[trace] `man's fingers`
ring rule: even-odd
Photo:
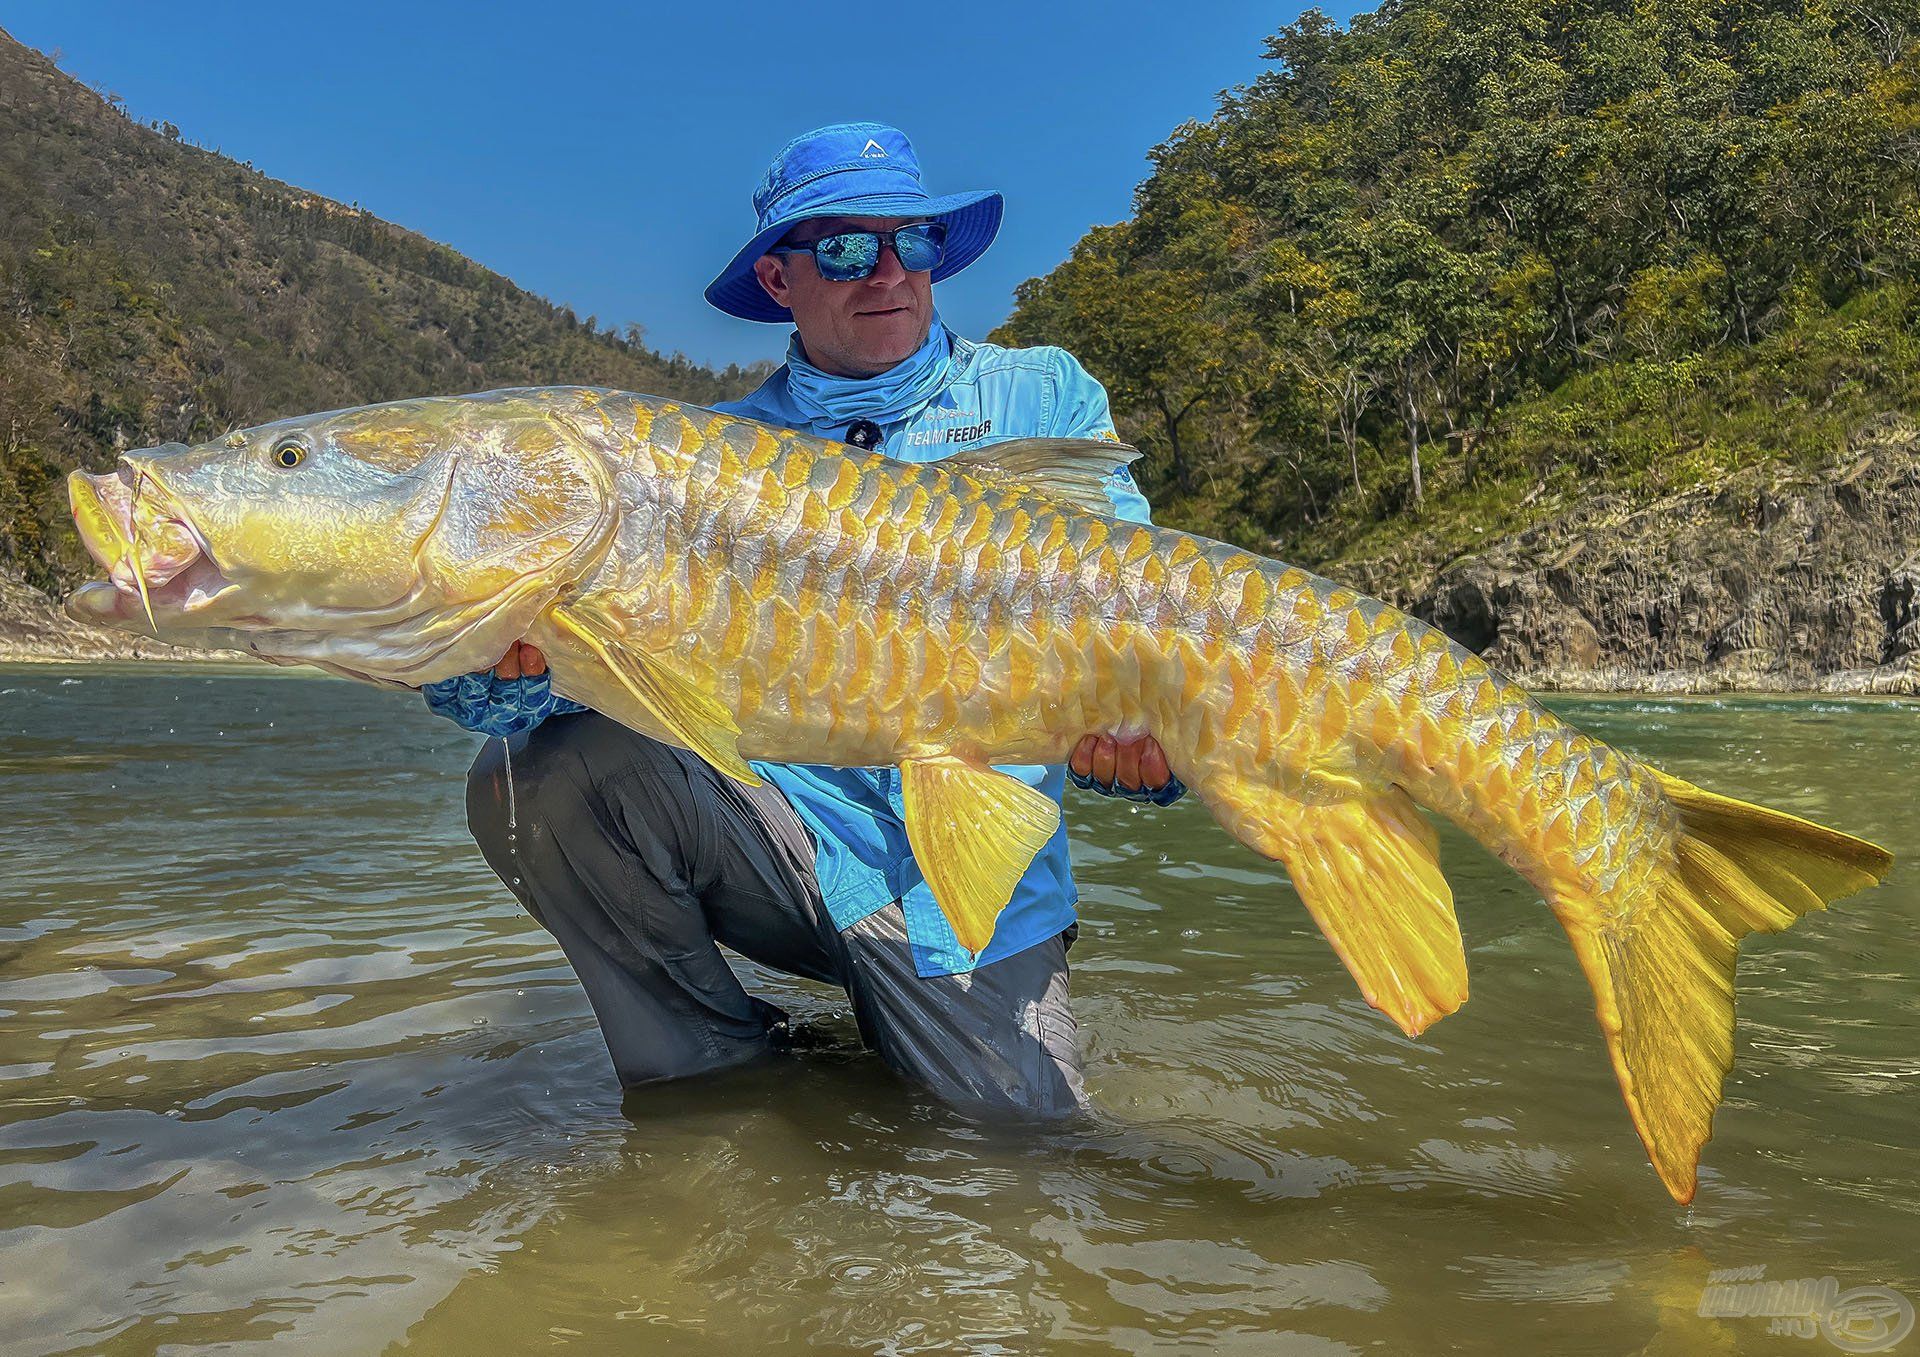
[[[1142,741],[1139,763],[1141,781],[1139,785],[1148,790],[1157,790],[1171,781],[1173,776],[1164,751],[1155,739],[1148,737]]]
[[[523,641],[516,641],[508,649],[506,653],[493,669],[494,678],[501,680],[512,680],[524,677],[535,677],[545,673],[547,668],[543,653],[536,647]]]
[[[1092,762],[1091,775],[1096,781],[1111,787],[1113,783],[1116,766],[1116,743],[1110,735],[1098,735],[1096,739],[1096,746]]]
[[[1122,741],[1107,733],[1083,735],[1069,755],[1069,766],[1077,777],[1091,779],[1109,791],[1117,790],[1128,793],[1157,792],[1175,780],[1164,750],[1152,735],[1141,735]]]

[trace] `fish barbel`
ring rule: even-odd
[[[746,759],[898,768],[915,859],[965,947],[981,950],[1023,870],[1059,824],[1055,802],[991,765],[1060,762],[1085,733],[1152,734],[1176,773],[1236,839],[1285,869],[1367,1000],[1414,1035],[1467,998],[1464,948],[1424,807],[1454,822],[1527,877],[1560,921],[1593,988],[1604,1039],[1634,1124],[1673,1197],[1689,1201],[1732,1051],[1736,943],[1879,880],[1891,857],[1866,841],[1694,787],[1577,732],[1436,629],[1311,573],[1188,533],[1114,519],[1103,483],[1134,451],[1103,440],[1018,440],[920,465],[668,401],[585,388],[538,388],[415,400],[272,423],[203,445],[130,453],[113,476],[74,475],[69,489],[82,538],[113,579],[81,587],[67,603],[73,617],[407,687],[490,666],[516,638],[545,650],[556,691],[755,783]]]

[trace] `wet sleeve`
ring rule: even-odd
[[[1103,385],[1063,348],[1057,352],[1055,411],[1050,435],[1056,437],[1087,437],[1119,440],[1111,416],[1109,398]],[[1127,467],[1117,467],[1107,480],[1107,491],[1114,504],[1117,518],[1136,522],[1151,523],[1150,508]]]
[[[534,728],[551,715],[581,712],[588,708],[552,693],[550,674],[501,680],[488,670],[458,676],[422,686],[422,691],[429,710],[473,732],[489,736],[508,736]]]

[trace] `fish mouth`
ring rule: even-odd
[[[180,617],[201,611],[234,588],[213,560],[199,531],[152,472],[124,460],[113,473],[95,475],[77,471],[68,478],[69,501],[81,541],[95,561],[107,572],[108,580],[83,586],[69,601],[87,619],[108,625],[137,628],[143,620],[156,632],[162,615]]]

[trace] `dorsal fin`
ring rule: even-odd
[[[982,480],[1027,487],[1050,498],[1110,517],[1116,510],[1105,486],[1111,473],[1141,457],[1139,449],[1107,438],[1024,438],[962,451],[942,460],[940,464]]]

